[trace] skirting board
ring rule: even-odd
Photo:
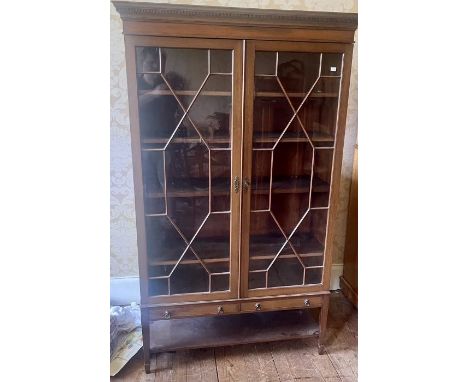
[[[133,302],[140,303],[140,295],[139,276],[131,276],[127,277],[110,277],[110,303],[112,306],[119,305],[129,305]]]
[[[110,301],[111,305],[128,305],[132,302],[140,303],[139,281],[139,277],[135,276],[131,276],[129,277],[111,277],[110,282]],[[340,288],[340,277],[343,273],[343,264],[333,264],[331,271],[330,290],[336,290]]]
[[[340,277],[342,277],[344,264],[332,264],[330,282],[330,290],[336,290],[340,289]]]

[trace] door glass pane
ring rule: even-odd
[[[337,112],[341,79],[342,53],[298,52],[257,52],[255,57],[254,100],[252,160],[250,240],[249,251],[249,289],[255,289],[320,284],[322,280],[331,181],[334,153]]]
[[[230,286],[231,161],[232,101],[232,70],[233,50],[191,49],[146,46],[136,48],[137,78],[144,192],[148,262],[148,292],[150,296],[227,291]]]
[[[210,71],[212,74],[217,73],[225,73],[229,74],[232,73],[232,56],[233,52],[230,50],[210,50]]]

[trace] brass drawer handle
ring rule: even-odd
[[[309,299],[305,299],[304,301],[304,305],[308,307],[310,306],[310,302]]]
[[[222,306],[218,306],[217,310],[218,314],[224,314],[224,310]]]
[[[234,179],[234,189],[235,193],[238,193],[239,191],[240,183],[239,178],[237,175]]]
[[[163,314],[163,318],[166,319],[170,319],[171,317],[171,316],[170,312],[166,310]]]
[[[261,304],[260,303],[256,303],[255,305],[255,309],[258,311],[262,310],[261,309]]]

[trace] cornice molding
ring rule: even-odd
[[[319,12],[246,8],[220,7],[190,5],[113,1],[113,3],[123,20],[135,20],[169,22],[190,22],[211,23],[248,26],[258,25],[274,27],[315,28],[319,29],[356,30],[358,18],[356,13]]]

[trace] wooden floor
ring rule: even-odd
[[[340,291],[331,295],[325,355],[318,355],[316,343],[316,339],[310,339],[274,342],[252,345],[245,345],[205,349],[181,351],[174,353],[160,353],[151,362],[156,364],[156,372],[148,375],[144,372],[143,359],[141,351],[124,367],[116,377],[111,377],[111,382],[136,381],[140,382],[185,381],[189,382],[234,381],[251,381],[255,382],[268,381],[314,381],[338,382],[357,381],[357,353],[358,321],[357,312]]]

